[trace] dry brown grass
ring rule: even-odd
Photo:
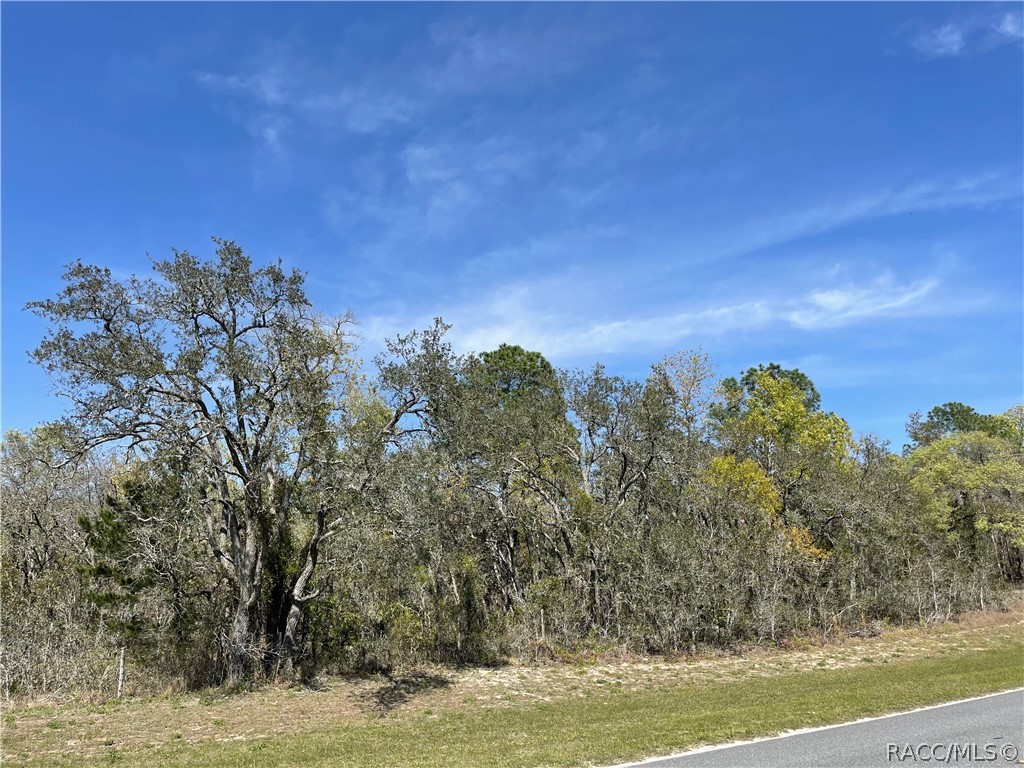
[[[94,704],[81,702],[60,704],[21,703],[4,706],[3,758],[17,764],[20,756],[71,754],[94,756],[115,748],[135,753],[162,746],[258,740],[280,732],[301,733],[347,722],[361,723],[380,718],[438,718],[439,713],[462,708],[506,708],[532,701],[551,701],[599,695],[615,691],[648,691],[787,674],[804,670],[835,669],[890,663],[996,648],[1018,640],[1024,628],[1024,603],[1017,601],[1007,613],[973,613],[956,622],[931,628],[887,629],[878,636],[787,650],[755,648],[739,653],[719,652],[675,659],[635,657],[580,664],[512,665],[496,668],[455,670],[426,666],[391,677],[331,677],[312,688],[269,686],[244,694],[207,693]]]

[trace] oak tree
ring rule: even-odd
[[[233,584],[235,598],[229,632],[230,678],[237,681],[278,657],[291,664],[303,604],[317,595],[314,583],[323,538],[339,531],[345,474],[346,430],[355,421],[347,395],[357,382],[346,317],[326,318],[315,313],[304,291],[304,276],[275,264],[257,268],[237,244],[216,238],[216,259],[208,262],[183,251],[153,264],[155,278],[117,277],[108,269],[76,262],[64,274],[65,287],[56,297],[27,305],[51,325],[34,355],[72,406],[62,423],[82,450],[113,443],[131,455],[154,450],[173,457],[189,480],[178,503],[196,508],[204,519],[207,549]]]

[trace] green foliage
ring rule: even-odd
[[[755,461],[772,481],[781,495],[780,510],[787,523],[799,522],[804,506],[803,490],[815,476],[824,477],[840,471],[849,460],[853,447],[851,434],[846,422],[833,413],[828,413],[810,405],[805,392],[787,378],[775,375],[768,370],[754,372],[742,397],[736,390],[725,387],[723,391],[725,417],[721,421],[717,431],[719,439],[727,450]]]
[[[707,475],[707,482],[710,487],[722,493],[726,498],[733,499],[740,508],[770,520],[780,513],[781,500],[778,491],[765,471],[755,462],[750,459],[738,460],[733,454],[713,457]]]
[[[937,529],[954,539],[965,541],[975,552],[988,537],[996,548],[1004,576],[1013,581],[1024,580],[1021,568],[1021,550],[1024,546],[1024,459],[1016,443],[979,431],[954,433],[917,448],[908,458],[913,472],[913,486],[920,493]]]
[[[718,407],[719,418],[735,417],[739,402],[746,396],[753,395],[759,388],[763,388],[764,377],[767,376],[776,381],[787,382],[800,394],[805,408],[810,411],[816,411],[820,406],[820,394],[809,377],[798,369],[784,369],[776,363],[771,363],[766,366],[762,364],[748,369],[738,381],[731,377],[725,379],[720,383],[724,396],[724,403]]]
[[[482,367],[473,369],[471,376],[478,376],[481,384],[500,393],[503,403],[509,403],[521,400],[552,398],[560,397],[560,385],[553,367],[539,352],[528,351],[519,346],[503,344],[494,351],[481,353]]]
[[[127,646],[134,659],[164,674],[179,675],[190,685],[218,684],[226,674],[227,657],[222,643],[216,638],[226,630],[221,620],[227,591],[221,588],[215,568],[204,549],[200,516],[181,503],[190,493],[184,480],[190,468],[156,458],[130,466],[115,475],[110,489],[94,514],[80,516],[78,523],[85,535],[89,557],[80,567],[88,585],[85,597],[98,608],[99,616],[117,644]]]
[[[902,458],[870,440],[855,442],[844,419],[821,408],[820,394],[805,374],[769,363],[714,385],[713,365],[703,352],[669,355],[643,381],[608,375],[600,364],[587,371],[557,371],[540,353],[509,344],[479,355],[456,355],[445,339],[445,323],[392,340],[373,380],[356,372],[343,321],[316,316],[303,291],[303,278],[276,265],[258,267],[233,243],[218,240],[216,258],[207,262],[183,253],[156,265],[157,278],[119,280],[102,268],[72,264],[57,298],[29,305],[53,324],[35,355],[75,405],[61,425],[4,439],[3,598],[25,611],[24,630],[59,608],[64,616],[46,625],[74,628],[73,656],[91,641],[102,655],[125,643],[132,664],[192,686],[355,668],[386,670],[414,662],[491,663],[509,655],[542,659],[619,646],[650,654],[839,631],[870,621],[929,622],[998,603],[1008,586],[1024,580],[1020,411],[987,417],[957,403],[933,409],[912,434],[919,446]],[[129,460],[105,465],[83,483],[81,451],[110,442],[125,450]],[[38,653],[25,641],[7,686],[38,687]]]
[[[959,433],[982,432],[992,437],[1007,440],[1019,444],[1024,436],[1022,432],[1019,417],[1015,420],[1012,411],[1004,415],[987,415],[978,413],[974,408],[959,402],[949,402],[931,409],[923,421],[919,413],[912,414],[906,430],[916,446],[925,446],[943,438]]]
[[[191,484],[180,498],[205,519],[190,531],[234,591],[235,607],[230,630],[231,678],[258,677],[276,667],[282,655],[289,670],[299,654],[301,616],[319,560],[321,542],[339,529],[345,496],[340,487],[360,486],[381,456],[386,429],[370,398],[355,395],[359,385],[346,334],[347,318],[327,319],[313,313],[299,273],[286,274],[278,263],[259,267],[233,242],[217,239],[215,259],[201,260],[184,251],[154,264],[155,278],[116,279],[109,269],[75,262],[64,275],[65,286],[56,298],[30,303],[27,307],[49,321],[52,327],[33,354],[74,406],[61,425],[78,450],[119,442],[138,458],[149,450],[189,471]],[[112,518],[93,538],[112,547],[119,532]]]

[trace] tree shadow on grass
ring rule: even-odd
[[[371,705],[373,710],[382,717],[404,705],[418,695],[434,690],[451,687],[452,679],[441,675],[415,671],[406,673],[397,675],[387,674],[387,683],[361,696],[365,702]]]

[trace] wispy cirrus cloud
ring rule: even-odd
[[[937,276],[902,282],[883,272],[872,281],[850,279],[852,266],[819,276],[819,285],[807,285],[803,267],[750,276],[725,264],[744,262],[768,249],[833,232],[857,223],[896,215],[975,208],[1020,199],[1019,187],[1007,173],[981,172],[972,175],[934,178],[864,193],[723,227],[711,224],[702,232],[685,232],[670,247],[637,239],[636,229],[617,223],[580,223],[560,230],[532,233],[520,240],[463,252],[434,273],[445,278],[416,288],[436,295],[436,304],[427,315],[441,314],[457,323],[455,335],[467,349],[485,349],[505,342],[532,343],[544,351],[597,353],[636,348],[662,348],[693,334],[778,326],[800,332],[843,327],[881,317],[901,317],[953,310],[930,302],[941,284]],[[398,281],[409,279],[401,254],[418,253],[416,244],[449,230],[457,240],[458,225],[487,194],[501,195],[503,185],[536,167],[537,158],[508,167],[477,166],[471,151],[434,153],[425,149],[405,156],[405,190],[399,198],[391,191],[335,200],[338,232],[352,230],[352,216],[375,216],[383,233],[358,244],[359,251]],[[739,298],[703,307],[697,294],[709,289]],[[408,328],[430,318],[399,311],[394,328]],[[686,290],[686,311],[671,310],[672,285]],[[799,290],[799,299],[770,298],[764,292],[783,288],[788,295]],[[595,305],[585,300],[586,296],[601,297]],[[714,281],[702,289],[695,287],[705,280]],[[649,314],[639,316],[629,305]]]
[[[813,291],[803,297],[798,306],[784,313],[782,317],[796,328],[807,330],[835,328],[866,319],[899,315],[930,309],[922,302],[940,284],[937,278],[924,278],[905,285],[895,284],[890,275],[886,274],[865,285],[856,285]]]
[[[378,161],[376,169],[360,160],[347,185],[336,187],[324,193],[324,215],[329,226],[340,235],[347,236],[354,232],[362,232],[359,248],[365,253],[374,253],[383,258],[432,238],[443,238],[482,207],[489,207],[492,213],[509,190],[523,186],[535,178],[541,158],[536,149],[520,137],[496,134],[481,140],[472,141],[449,136],[434,138],[422,135]],[[379,165],[390,165],[389,173],[380,172]]]
[[[547,23],[536,25],[525,23],[486,28],[471,20],[463,20],[432,24],[429,29],[429,38],[435,49],[444,53],[442,59],[420,78],[426,87],[437,93],[472,93],[496,87],[503,90],[529,90],[548,79],[569,75],[583,68],[601,44],[618,35],[621,30],[583,23]]]
[[[876,189],[833,196],[830,200],[802,205],[791,202],[785,209],[774,212],[767,210],[742,222],[734,224],[724,231],[696,237],[689,235],[676,246],[692,253],[687,263],[721,261],[755,254],[768,249],[835,232],[858,224],[896,216],[944,211],[977,209],[1022,200],[1020,172],[1005,170],[986,170],[968,174],[935,176],[904,185],[879,185]]]
[[[459,272],[459,277],[469,282],[487,279],[491,274],[522,274],[530,269],[548,272],[552,264],[572,264],[579,263],[600,250],[610,248],[621,249],[625,247],[626,228],[616,225],[586,224],[579,227],[529,237],[522,242],[489,249],[462,262]]]
[[[390,58],[365,66],[352,51],[356,44],[340,45],[331,57],[314,60],[301,53],[301,46],[270,45],[234,72],[195,71],[194,81],[215,93],[232,95],[240,100],[239,109],[250,112],[241,121],[251,122],[253,112],[265,121],[270,117],[286,118],[295,129],[371,134],[421,121],[456,100],[475,97],[483,92],[524,91],[539,89],[584,68],[606,40],[622,32],[613,27],[565,22],[534,23],[528,14],[519,22],[487,27],[471,19],[432,23],[419,39],[392,53]],[[257,140],[267,138],[262,132],[249,130]],[[271,139],[280,142],[281,134]]]
[[[960,25],[949,23],[938,27],[926,30],[920,33],[913,39],[912,44],[917,51],[933,57],[955,56],[964,52],[966,44],[965,35],[965,29]]]
[[[365,77],[354,82],[338,73],[336,79],[322,70],[313,69],[290,52],[275,50],[251,66],[245,74],[195,73],[196,82],[209,90],[238,97],[242,103],[238,106],[245,123],[256,118],[266,120],[273,118],[297,126],[322,130],[342,129],[355,134],[368,134],[395,124],[405,124],[417,114],[421,107],[415,98],[388,85],[386,78],[378,82],[376,77]]]
[[[491,349],[504,342],[522,344],[563,361],[612,354],[649,356],[714,336],[719,343],[819,344],[828,332],[862,326],[870,336],[879,321],[960,312],[964,306],[944,301],[943,281],[912,266],[935,256],[922,241],[916,254],[878,253],[878,233],[930,231],[918,241],[936,237],[932,224],[1020,203],[1020,169],[975,167],[975,158],[924,165],[912,155],[759,183],[756,152],[735,151],[767,126],[746,118],[746,88],[693,89],[685,66],[635,55],[607,66],[599,88],[586,80],[601,51],[614,56],[616,30],[534,23],[521,17],[484,24],[469,18],[417,27],[398,45],[381,47],[365,66],[339,45],[333,56],[313,55],[298,45],[270,50],[247,66],[199,73],[197,83],[222,95],[259,146],[329,169],[317,178],[321,220],[336,244],[339,300],[359,308],[368,350],[385,337],[429,324],[435,314],[453,323],[452,342],[462,351]],[[927,57],[964,55],[1020,40],[1019,13],[936,22],[905,37]],[[850,269],[814,278],[784,261],[795,254],[813,271],[821,266],[817,253],[849,238],[863,239],[869,277],[850,278]],[[904,276],[871,273],[889,262]],[[917,220],[937,211],[956,215]]]
[[[985,52],[1013,42],[1019,44],[1024,36],[1024,26],[1020,10],[989,13],[975,13],[957,18],[941,25],[920,29],[910,37],[910,43],[915,50],[930,58],[951,57]]]
[[[450,337],[456,349],[463,352],[493,349],[503,343],[518,344],[558,359],[625,352],[659,354],[693,338],[718,338],[733,332],[785,329],[801,332],[822,331],[892,318],[954,313],[960,309],[952,303],[932,301],[941,281],[933,276],[901,284],[886,272],[869,281],[824,287],[789,298],[750,296],[728,303],[682,308],[674,311],[587,320],[597,306],[586,298],[595,295],[595,287],[577,273],[539,282],[506,284],[468,302],[448,306],[443,316],[454,325]],[[365,324],[367,339],[386,337],[429,322],[430,316],[417,317],[391,315],[370,317]]]

